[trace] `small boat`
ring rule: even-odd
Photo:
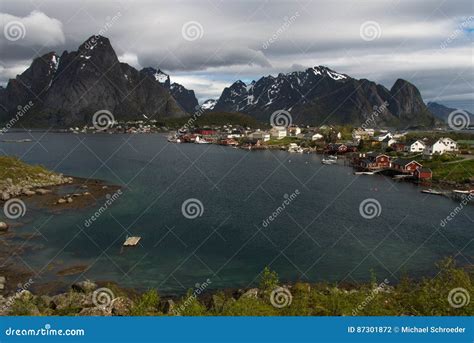
[[[337,161],[333,159],[329,159],[323,158],[321,162],[323,164],[327,165],[336,164],[337,162]]]
[[[444,195],[444,193],[433,189],[425,189],[420,191],[423,193],[435,195]]]
[[[373,175],[376,173],[374,172],[354,172],[354,175]]]
[[[175,136],[169,136],[168,138],[168,142],[175,143],[181,143],[181,139]]]

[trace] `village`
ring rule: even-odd
[[[459,142],[450,137],[450,131],[407,132],[331,126],[311,127],[301,127],[294,125],[288,127],[276,126],[268,130],[260,129],[255,130],[238,126],[224,125],[219,127],[199,128],[179,130],[167,138],[170,142],[179,143],[216,144],[249,150],[259,150],[274,149],[283,150],[293,153],[318,153],[323,155],[321,162],[325,164],[336,164],[338,159],[343,160],[344,164],[353,166],[356,174],[370,175],[380,173],[399,179],[431,182],[436,177],[436,173],[441,166],[464,162],[469,162],[469,168],[474,160],[471,151],[474,141],[464,140]],[[468,169],[464,179],[457,179],[453,181],[445,180],[448,185],[471,189],[474,183],[474,179]],[[426,193],[439,194],[438,191],[427,189]]]

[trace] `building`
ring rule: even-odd
[[[260,140],[264,142],[269,141],[270,139],[270,134],[266,132],[262,131],[259,130],[252,133],[248,136],[250,140]]]
[[[287,130],[287,135],[290,136],[295,137],[301,134],[301,128],[300,128],[297,126],[289,126]]]
[[[359,166],[366,169],[381,169],[390,167],[390,158],[388,155],[376,153],[369,153],[364,156],[366,157],[359,160]]]
[[[297,138],[302,139],[314,141],[320,140],[324,138],[324,137],[322,134],[318,133],[309,132],[307,133],[301,133],[297,135]]]
[[[422,179],[432,179],[432,173],[431,169],[427,168],[419,168],[415,170],[414,175],[417,178],[421,180]]]
[[[413,140],[415,141],[410,141],[410,142],[406,144],[405,149],[406,152],[410,152],[414,153],[418,152],[422,152],[424,151],[426,147],[424,143],[422,141],[418,140]]]
[[[374,135],[374,131],[373,129],[369,129],[357,128],[352,131],[352,138],[355,140],[366,140],[372,138]]]
[[[282,126],[275,126],[270,130],[270,134],[271,138],[280,139],[285,138],[287,135],[287,131],[286,127]]]
[[[382,150],[392,146],[394,144],[398,142],[393,138],[389,137],[386,137],[381,143]]]
[[[399,158],[391,162],[391,165],[390,163],[391,168],[397,171],[404,173],[414,174],[414,173],[418,168],[422,168],[421,164],[414,160],[404,159]]]
[[[326,147],[326,152],[328,153],[335,154],[333,153],[343,154],[347,152],[348,150],[348,149],[347,145],[343,144],[328,144]]]
[[[441,155],[447,152],[454,152],[458,150],[457,143],[453,140],[449,138],[440,138],[440,139],[432,141],[428,141],[423,152],[424,154],[429,156],[436,155]]]
[[[404,152],[405,150],[406,145],[403,143],[399,143],[401,142],[392,144],[391,148],[395,151],[398,152]]]
[[[386,132],[388,133],[385,133],[376,137],[375,139],[380,142],[384,141],[387,138],[393,138],[393,136],[390,132]]]
[[[217,133],[217,131],[212,129],[202,128],[204,129],[197,129],[196,128],[195,133],[203,136],[209,136],[216,135]]]

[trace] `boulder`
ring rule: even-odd
[[[6,192],[2,192],[1,195],[1,200],[6,201],[10,199],[10,194]]]
[[[68,201],[66,199],[62,198],[61,198],[57,200],[57,204],[64,204]]]
[[[95,283],[89,280],[85,280],[83,281],[77,282],[72,285],[71,287],[74,291],[79,292],[87,293],[92,292],[99,287]]]
[[[112,315],[117,316],[129,316],[133,305],[133,302],[129,299],[125,297],[116,297],[112,302],[111,307],[110,305]]]
[[[74,200],[70,197],[69,197],[65,200],[67,200],[67,203],[72,203],[73,201]]]
[[[80,311],[78,315],[81,316],[110,316],[111,314],[111,310],[105,307],[90,307],[88,308],[84,308]]]
[[[25,191],[24,189],[23,194],[27,196],[32,196],[36,194],[35,192],[28,189],[26,190]]]
[[[253,288],[246,291],[246,292],[242,294],[242,297],[247,298],[256,298],[258,297],[259,289],[257,288]]]
[[[7,223],[3,222],[0,222],[0,231],[4,231],[8,230],[9,227]]]
[[[39,188],[40,189],[36,189],[36,194],[40,195],[44,195],[52,192],[52,191],[47,189]]]
[[[175,307],[175,304],[173,300],[169,299],[167,300],[165,300],[162,306],[162,311],[164,314],[168,314],[172,313]]]

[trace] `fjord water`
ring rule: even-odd
[[[79,135],[56,133],[33,132],[29,133],[8,133],[1,138],[12,139],[34,138],[32,143],[0,143],[0,153],[17,156],[29,163],[40,164],[64,174],[102,180],[122,186],[122,195],[88,228],[83,223],[105,202],[105,198],[87,208],[75,211],[52,212],[36,209],[27,198],[27,213],[21,220],[25,225],[12,229],[17,233],[35,233],[21,259],[13,256],[12,260],[38,273],[37,282],[58,281],[69,283],[77,279],[106,280],[115,281],[124,286],[145,289],[156,286],[162,293],[182,293],[209,278],[212,288],[244,287],[254,284],[260,271],[267,265],[277,271],[283,281],[309,281],[352,282],[369,280],[373,271],[379,280],[386,278],[394,284],[404,272],[416,277],[434,274],[434,263],[446,256],[454,256],[462,264],[468,264],[474,252],[473,233],[474,206],[468,206],[443,228],[439,223],[459,204],[444,197],[421,194],[419,187],[409,183],[397,183],[383,176],[354,176],[351,168],[341,165],[321,165],[320,156],[313,154],[291,154],[281,151],[260,151],[252,152],[213,145],[183,144],[168,143],[164,134],[136,135]],[[381,203],[381,214],[373,219],[365,219],[360,215],[359,204],[370,197]],[[201,216],[191,220],[183,216],[181,206],[189,198],[199,199],[205,208]],[[300,193],[266,228],[261,224],[297,189]],[[89,269],[83,274],[60,277],[55,272],[73,265],[88,265]],[[142,236],[141,244],[133,248],[122,248],[126,236]]]

